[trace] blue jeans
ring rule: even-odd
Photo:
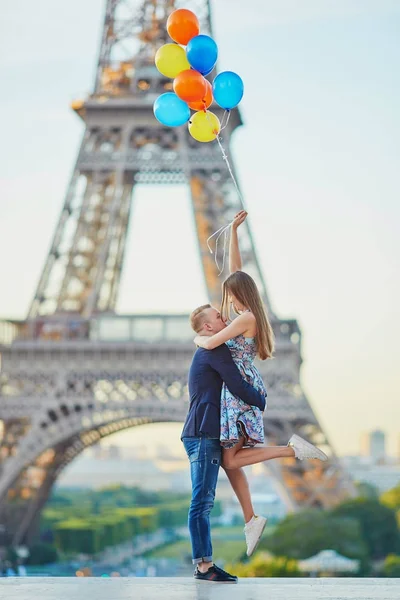
[[[210,512],[213,507],[218,476],[221,460],[221,447],[219,439],[213,439],[201,437],[197,438],[184,438],[183,443],[190,462],[192,489],[192,497],[189,512],[188,523],[192,546],[192,563],[197,564],[203,562],[212,562],[212,549],[210,527]]]

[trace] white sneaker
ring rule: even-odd
[[[295,457],[300,460],[307,459],[318,459],[322,461],[327,461],[328,459],[327,455],[315,446],[309,442],[308,442],[299,436],[295,434],[289,439],[288,446],[293,447],[295,453]]]
[[[250,557],[254,552],[257,547],[262,535],[267,522],[267,519],[261,516],[255,516],[249,523],[245,525],[244,530],[245,535],[246,539],[247,549],[247,556]]]

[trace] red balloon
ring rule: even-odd
[[[211,105],[213,100],[212,87],[211,83],[207,80],[205,80],[207,89],[205,96],[199,101],[189,102],[188,104],[190,108],[196,111],[198,111],[206,109]]]
[[[207,90],[206,79],[197,71],[190,69],[181,71],[174,80],[173,87],[175,94],[180,98],[186,102],[190,102],[201,101],[206,95]]]
[[[191,11],[187,9],[178,9],[171,13],[167,21],[167,29],[168,33],[173,40],[179,44],[186,45],[193,37],[198,35],[200,30],[199,22],[195,14]]]

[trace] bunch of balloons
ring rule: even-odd
[[[210,36],[200,34],[199,20],[192,11],[185,9],[177,9],[168,17],[167,30],[169,35],[175,43],[168,43],[159,48],[155,57],[155,64],[160,73],[173,80],[173,92],[164,93],[155,100],[154,107],[154,115],[160,123],[169,127],[178,127],[188,122],[190,135],[199,142],[208,142],[214,140],[220,132],[221,124],[217,115],[207,110],[214,100],[219,106],[228,111],[238,105],[243,95],[243,83],[239,75],[230,71],[220,72],[211,84],[205,77],[214,69],[218,55],[218,46]],[[196,111],[191,117],[190,109]]]

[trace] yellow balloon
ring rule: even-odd
[[[182,47],[177,44],[172,43],[168,43],[159,48],[155,57],[155,63],[157,68],[161,74],[169,78],[175,78],[181,71],[190,69],[190,65],[187,59],[185,51]]]
[[[195,139],[200,142],[209,142],[215,140],[221,128],[219,119],[215,114],[209,111],[199,111],[194,114],[189,121],[189,134]]]

